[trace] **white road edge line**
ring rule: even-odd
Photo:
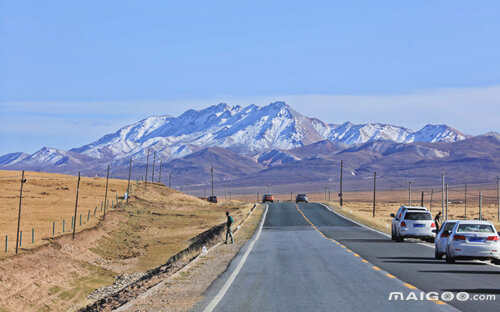
[[[201,252],[194,259],[179,270],[161,282],[157,284],[135,298],[121,306],[111,311],[116,312],[122,312],[131,307],[135,304],[137,300],[144,299],[154,294],[158,290],[166,283],[179,275],[183,272],[188,270],[202,258]],[[257,202],[240,225],[242,227],[257,208]],[[222,244],[222,242],[220,242],[207,249],[207,252],[211,252]],[[232,234],[235,234],[240,230],[237,228]]]
[[[212,312],[220,301],[221,301],[224,296],[241,270],[247,259],[249,254],[252,250],[257,240],[259,239],[268,210],[268,206],[266,203],[266,208],[262,217],[257,234],[250,244],[248,248],[235,269],[231,274],[217,294],[205,308],[202,312]]]
[[[379,231],[368,226],[351,219],[340,214],[336,212],[327,205],[322,203],[318,203],[328,210],[338,216],[346,220],[356,224],[364,228],[375,232],[390,238],[391,237],[389,234]],[[489,265],[500,268],[500,265],[497,265],[487,261],[476,260],[475,262],[483,263]],[[434,247],[436,246],[419,242],[417,244],[428,247],[434,249],[436,248]]]

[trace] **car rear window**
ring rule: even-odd
[[[407,212],[405,216],[405,220],[432,220],[432,218],[430,214],[429,213],[417,212]]]
[[[458,227],[457,232],[470,232],[489,233],[494,233],[494,230],[492,226],[487,224],[460,224]]]
[[[444,230],[442,231],[451,231],[453,228],[455,224],[455,223],[448,222],[444,227]]]

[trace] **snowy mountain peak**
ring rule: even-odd
[[[453,128],[443,124],[439,125],[428,124],[418,131],[414,133],[414,137],[413,142],[430,142],[432,143],[437,142],[453,142],[463,140],[468,136]]]
[[[259,153],[275,149],[286,150],[306,145],[327,139],[335,143],[351,145],[364,143],[377,140],[386,140],[400,143],[421,142],[451,142],[464,139],[464,135],[452,128],[442,125],[428,125],[416,132],[403,127],[378,123],[356,124],[348,122],[338,125],[328,124],[316,118],[309,118],[295,111],[283,101],[275,101],[266,106],[249,105],[245,107],[231,106],[226,103],[221,103],[199,110],[190,109],[177,117],[163,116],[153,116],[122,128],[90,144],[71,150],[97,159],[120,159],[132,156],[139,159],[145,159],[148,149],[155,151],[166,159],[182,157],[206,147],[217,146],[231,149],[238,152],[249,153]]]
[[[17,154],[4,155],[0,160],[0,165],[4,166],[14,162],[45,163],[56,166],[71,162],[80,163],[85,157],[105,161],[115,161],[120,162],[132,156],[140,162],[145,160],[149,153],[155,152],[164,160],[179,158],[209,147],[218,147],[227,148],[235,152],[251,155],[261,154],[273,150],[290,150],[318,142],[328,140],[338,146],[358,145],[379,140],[400,143],[425,142],[453,142],[465,139],[465,135],[454,129],[445,125],[428,125],[417,131],[394,125],[378,123],[355,124],[351,122],[339,124],[328,124],[316,118],[311,118],[300,114],[283,101],[276,101],[262,107],[252,104],[244,107],[237,105],[232,107],[226,103],[221,103],[198,110],[190,109],[176,117],[165,115],[152,116],[121,128],[115,132],[107,134],[96,141],[80,147],[72,149],[68,152],[46,147],[30,156]],[[265,155],[274,159],[288,159],[285,155],[278,153]]]
[[[26,153],[20,152],[13,152],[15,153],[11,153],[0,156],[0,166],[8,166],[13,165],[22,161],[30,156],[31,155]]]

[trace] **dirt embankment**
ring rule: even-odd
[[[218,205],[214,205],[156,184],[148,184],[147,188],[137,185],[128,205],[109,213],[104,221],[97,226],[77,234],[76,239],[72,240],[70,235],[50,240],[49,244],[29,250],[25,250],[19,255],[0,260],[0,311],[60,311],[77,310],[93,302],[88,297],[95,289],[110,285],[119,277],[135,275],[141,278],[147,271],[165,264],[168,259],[193,243],[190,239],[225,221],[224,211],[229,210],[240,219],[250,211],[251,205],[237,202],[226,202]]]

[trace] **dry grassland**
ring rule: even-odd
[[[376,196],[375,219],[373,216],[373,192],[352,192],[344,193],[344,208],[340,210],[338,199],[331,201],[324,201],[324,194],[315,194],[315,200],[327,203],[332,207],[334,207],[341,213],[373,226],[382,231],[390,233],[391,227],[391,220],[390,213],[395,213],[400,206],[408,204],[408,190],[378,191]],[[479,218],[479,210],[478,189],[469,189],[467,199],[467,209],[465,203],[464,190],[459,188],[455,188],[448,191],[448,219],[475,219]],[[498,209],[496,199],[496,190],[490,188],[481,190],[483,194],[482,211],[483,219],[490,221],[500,230],[500,224],[498,221]],[[433,216],[441,210],[441,193],[433,193],[432,205],[430,201],[430,191],[424,192],[424,205],[431,210]],[[421,193],[416,192],[412,192],[412,205],[420,205],[421,201]]]
[[[55,236],[62,235],[62,223],[65,219],[65,233],[69,233],[71,229],[71,221],[74,213],[76,194],[77,177],[67,175],[36,172],[26,172],[25,177],[28,181],[24,184],[21,220],[20,229],[23,233],[22,248],[33,248],[46,242],[43,238],[52,237],[52,226],[55,221]],[[0,170],[0,259],[6,256],[5,251],[5,236],[8,236],[8,255],[12,255],[15,251],[21,172],[15,171]],[[105,190],[105,179],[82,177],[80,182],[79,201],[77,220],[77,231],[94,226],[98,221],[97,215],[101,217],[100,202],[104,200]],[[108,195],[109,203],[116,199],[116,195],[123,196],[127,187],[127,181],[116,179],[109,179]],[[32,245],[32,228],[35,232],[35,243]],[[98,206],[95,218],[93,215],[94,209]],[[80,213],[82,217],[82,227],[79,223]],[[92,217],[87,221],[89,210]]]
[[[189,246],[191,238],[225,220],[224,211],[231,210],[237,222],[249,212],[252,205],[233,201],[215,205],[169,189],[159,184],[138,185],[134,184],[129,203],[109,212],[105,221],[92,220],[72,241],[71,235],[64,235],[56,239],[44,240],[45,245],[23,250],[18,256],[12,254],[0,261],[0,311],[72,311],[90,302],[87,297],[94,289],[112,284],[116,276],[126,273],[142,272],[165,263],[168,258]],[[23,225],[46,227],[56,216],[69,218],[69,225],[74,204],[76,177],[42,173],[27,173],[26,196],[23,202]],[[2,220],[0,232],[16,233],[10,224],[17,216],[16,197],[11,194],[18,179],[17,172],[2,172],[1,184],[5,186],[0,195],[8,199],[7,204],[2,201]],[[83,178],[80,193],[82,210],[94,208],[96,203],[102,199],[105,179]],[[111,180],[110,190],[121,193],[125,191],[127,181]],[[41,192],[49,193],[42,196]]]

